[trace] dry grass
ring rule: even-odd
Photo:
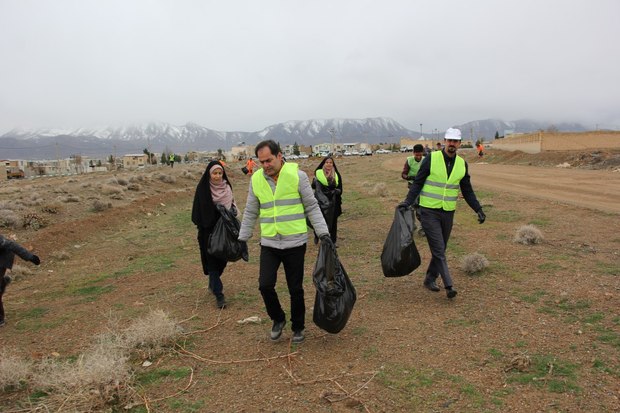
[[[489,262],[486,257],[478,253],[474,253],[463,257],[461,263],[461,269],[466,273],[470,274],[474,274],[483,270],[489,266]]]
[[[53,259],[62,261],[66,260],[70,258],[70,254],[67,251],[63,250],[57,250],[59,251],[54,251],[51,253],[50,254],[50,258],[54,258]]]
[[[100,188],[100,192],[103,194],[108,195],[121,193],[123,192],[123,188],[119,186],[115,186],[107,184],[102,184]]]
[[[172,176],[173,175],[161,174],[161,173],[156,175],[156,179],[157,179],[165,183],[169,183],[171,184],[176,183],[176,177]]]
[[[93,211],[97,212],[101,212],[108,209],[112,207],[112,204],[108,202],[100,201],[102,200],[94,199],[92,207]]]
[[[117,177],[117,184],[123,186],[127,186],[129,182],[128,181],[128,180],[122,177]]]
[[[370,192],[373,196],[374,195],[381,197],[386,197],[390,194],[389,193],[388,189],[385,183],[381,182],[374,185]]]
[[[14,280],[19,280],[21,277],[26,276],[30,276],[34,273],[30,267],[18,264],[14,264],[14,265],[11,271],[11,275]]]
[[[127,189],[131,191],[136,191],[136,192],[141,190],[141,185],[137,183],[131,183],[127,185]]]
[[[539,244],[544,240],[542,233],[536,226],[532,225],[524,225],[518,229],[515,236],[514,241],[526,245],[530,245]]]
[[[21,217],[14,211],[9,209],[0,209],[0,227],[4,227],[14,229],[18,228],[23,226],[23,222]]]
[[[104,411],[124,406],[136,400],[137,396],[132,386],[133,374],[128,360],[137,351],[140,356],[160,354],[175,343],[181,332],[179,325],[160,309],[149,313],[142,319],[137,319],[124,330],[113,329],[98,337],[98,341],[73,361],[46,359],[37,364],[32,363],[6,353],[0,353],[0,388],[5,389],[27,384],[29,391],[44,391],[48,396],[41,399],[33,410],[76,411]]]
[[[57,214],[62,211],[62,205],[54,202],[55,203],[46,204],[41,207],[41,211],[46,213],[53,214]]]
[[[68,196],[59,197],[58,200],[65,203],[79,203],[80,201],[80,197],[75,195],[66,195]]]
[[[24,360],[6,350],[0,350],[0,390],[5,390],[12,387],[18,387],[22,384],[28,381],[32,371],[32,364],[29,360]]]

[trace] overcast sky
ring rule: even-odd
[[[410,129],[429,131],[479,119],[572,121],[620,129],[620,1],[616,0],[384,0],[380,1],[208,0],[0,0],[0,135],[15,127],[63,128],[123,125],[157,121],[180,125],[190,122],[221,131],[255,131],[279,122],[308,119],[390,117]]]

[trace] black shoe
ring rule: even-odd
[[[292,338],[292,342],[297,344],[301,343],[305,340],[304,331],[305,330],[301,330],[299,331],[295,331]]]
[[[219,309],[224,309],[227,305],[224,294],[220,296],[216,297],[216,304]]]
[[[457,295],[457,291],[455,289],[451,288],[447,289],[446,288],[446,293],[448,298],[452,299],[453,298]]]
[[[2,319],[0,321],[0,327],[4,326],[5,325],[5,321],[6,320]]]
[[[286,323],[286,320],[285,320],[278,322],[274,321],[270,335],[271,340],[274,341],[278,340],[281,337],[283,329]]]
[[[435,292],[439,292],[440,290],[435,281],[424,280],[424,287],[431,291]]]
[[[4,279],[5,287],[9,285],[11,283],[12,279],[9,275],[4,275]]]

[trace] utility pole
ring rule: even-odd
[[[59,153],[58,142],[55,142],[56,155],[57,161],[57,170],[59,175],[61,174],[60,171],[60,162]]]
[[[334,156],[335,154],[335,134],[336,130],[333,128],[331,128],[328,130],[331,136],[331,155]]]
[[[422,129],[423,123],[418,124],[420,125],[420,137],[424,136],[423,135]]]

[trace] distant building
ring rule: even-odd
[[[141,154],[127,154],[122,157],[122,164],[124,169],[135,169],[139,167],[144,167],[148,162],[148,155],[143,153]]]

